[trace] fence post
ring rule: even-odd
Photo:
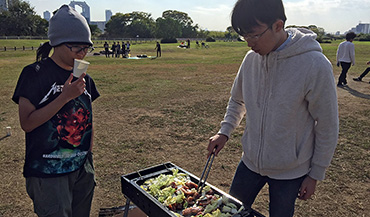
[[[34,47],[32,45],[31,49],[34,50]]]
[[[4,51],[6,51],[6,47],[4,47]]]
[[[16,47],[14,47],[15,52],[16,51]]]
[[[25,50],[25,46],[23,46],[23,50]]]

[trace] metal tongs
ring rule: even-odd
[[[210,156],[209,156],[204,169],[202,173],[200,180],[199,178],[198,188],[198,192],[201,196],[202,191],[207,179],[213,162],[215,155],[215,150],[213,150],[213,151]],[[203,179],[204,177],[204,181],[202,181]],[[205,174],[205,178],[204,176]]]

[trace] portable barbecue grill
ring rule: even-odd
[[[162,174],[166,175],[171,174],[173,169],[178,169],[179,172],[187,174],[192,182],[196,183],[201,182],[199,178],[183,169],[170,162],[168,162],[155,166],[151,167],[135,172],[125,175],[121,176],[121,180],[122,192],[125,196],[127,200],[126,203],[126,207],[130,206],[130,201],[131,201],[144,212],[150,217],[176,217],[168,208],[161,203],[155,198],[140,187],[145,181],[149,179],[154,178]],[[241,202],[233,197],[206,182],[206,186],[207,185],[217,194],[228,197],[230,202],[234,203],[239,209],[242,205]],[[240,216],[245,217],[265,217],[265,216],[252,209],[247,209],[249,210],[244,210]]]

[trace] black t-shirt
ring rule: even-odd
[[[84,163],[91,147],[92,127],[92,108],[91,103],[100,95],[96,88],[95,83],[89,75],[85,75],[86,87],[86,91],[78,97],[70,101],[66,104],[48,121],[30,132],[26,133],[26,153],[24,169],[23,173],[25,177],[53,177],[72,172],[80,168]],[[42,108],[51,102],[61,94],[63,85],[72,72],[59,67],[52,59],[47,58],[39,62],[34,63],[25,67],[20,75],[12,100],[18,104],[20,96],[26,98],[38,109]],[[72,82],[76,80],[74,77]]]

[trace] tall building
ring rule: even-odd
[[[107,22],[111,19],[112,13],[112,11],[110,10],[105,10],[105,14],[106,22]]]
[[[362,33],[366,34],[370,34],[370,23],[360,23],[355,27],[351,28],[351,30],[349,30],[357,34]]]
[[[43,18],[48,21],[50,20],[51,16],[50,12],[48,11],[44,11],[43,14]]]
[[[90,8],[86,2],[78,1],[71,1],[69,5],[74,8],[75,8],[76,5],[80,6],[82,8],[82,12],[81,15],[85,17],[88,23],[90,23]]]
[[[360,33],[369,34],[370,32],[370,24],[368,23],[359,23],[356,27],[356,33]]]

